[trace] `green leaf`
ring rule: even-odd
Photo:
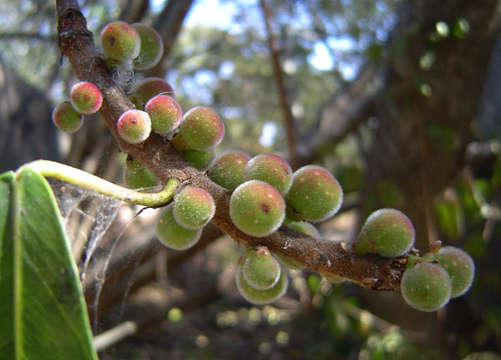
[[[7,173],[0,176],[0,295],[0,358],[16,360],[46,359],[59,360],[98,359],[92,344],[92,338],[82,290],[54,196],[48,184],[42,176],[32,170],[24,169],[14,177],[12,173]]]

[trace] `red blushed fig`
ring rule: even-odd
[[[131,144],[137,144],[142,142],[146,140],[149,136],[151,132],[151,121],[149,115],[145,112],[140,110],[132,109],[123,113],[118,120],[117,125],[117,129],[119,134],[122,139]]]
[[[107,24],[100,34],[101,44],[105,57],[121,62],[129,61],[137,57],[140,52],[141,40],[137,31],[130,25],[124,22],[117,21]]]
[[[182,111],[181,107],[175,99],[167,95],[156,95],[147,102],[145,106],[145,111],[150,115],[152,126],[152,131],[162,135],[168,134],[174,131],[179,125],[182,119]]]
[[[162,94],[168,95],[172,97],[174,95],[174,91],[171,85],[162,78],[154,77],[150,77],[144,79],[137,84],[134,89],[132,93],[129,97],[132,102],[136,107],[138,109],[143,110],[146,103],[153,97],[157,95]]]
[[[92,114],[97,112],[101,107],[103,100],[102,93],[94,83],[88,82],[83,81],[75,84],[72,88],[70,96],[72,104],[76,111],[82,114]]]

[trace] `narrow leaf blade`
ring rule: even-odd
[[[12,225],[13,220],[11,208],[12,196],[14,185],[14,175],[11,171],[0,175],[0,295],[0,329],[0,359],[15,359],[14,337],[13,288],[13,272]]]
[[[12,276],[6,285],[0,277],[0,292],[6,287],[13,287],[7,291],[14,298],[0,300],[0,309],[10,305],[13,314],[14,355],[13,359],[49,359],[53,360],[74,359],[98,359],[92,345],[92,338],[81,287],[55,199],[49,186],[43,177],[31,170],[25,168],[16,177],[13,201],[10,208],[13,224],[13,228],[4,239],[4,244],[13,243],[3,247],[10,253],[3,253],[2,258],[11,258]],[[7,335],[0,331],[0,337]]]

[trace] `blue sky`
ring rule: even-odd
[[[196,0],[185,22],[185,26],[191,27],[201,25],[211,27],[215,27],[232,31],[238,31],[240,26],[232,21],[233,17],[237,12],[235,2],[215,0]],[[311,65],[319,70],[331,70],[334,65],[333,61],[325,45],[320,42],[314,45],[313,54],[308,58]],[[329,39],[330,46],[336,50],[345,51],[354,47],[355,45],[351,39],[346,37],[344,38]],[[356,68],[350,64],[340,64],[340,70],[348,81],[356,75]],[[152,11],[160,11],[163,7],[166,0],[152,0]],[[248,5],[257,4],[257,0],[239,0],[239,3],[250,4]]]

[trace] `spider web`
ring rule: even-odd
[[[55,179],[48,179],[56,198],[68,238],[71,244],[73,255],[76,260],[80,278],[85,293],[91,286],[94,297],[88,306],[92,316],[93,330],[94,334],[99,333],[99,303],[111,261],[118,244],[128,228],[142,211],[138,211],[135,215],[125,220],[117,221],[118,214],[123,202]],[[122,297],[122,303],[119,317],[123,315],[123,308],[130,289],[135,280],[135,271],[139,265],[144,254],[134,250],[127,256],[127,263],[133,262],[132,269],[128,274],[127,288]]]

